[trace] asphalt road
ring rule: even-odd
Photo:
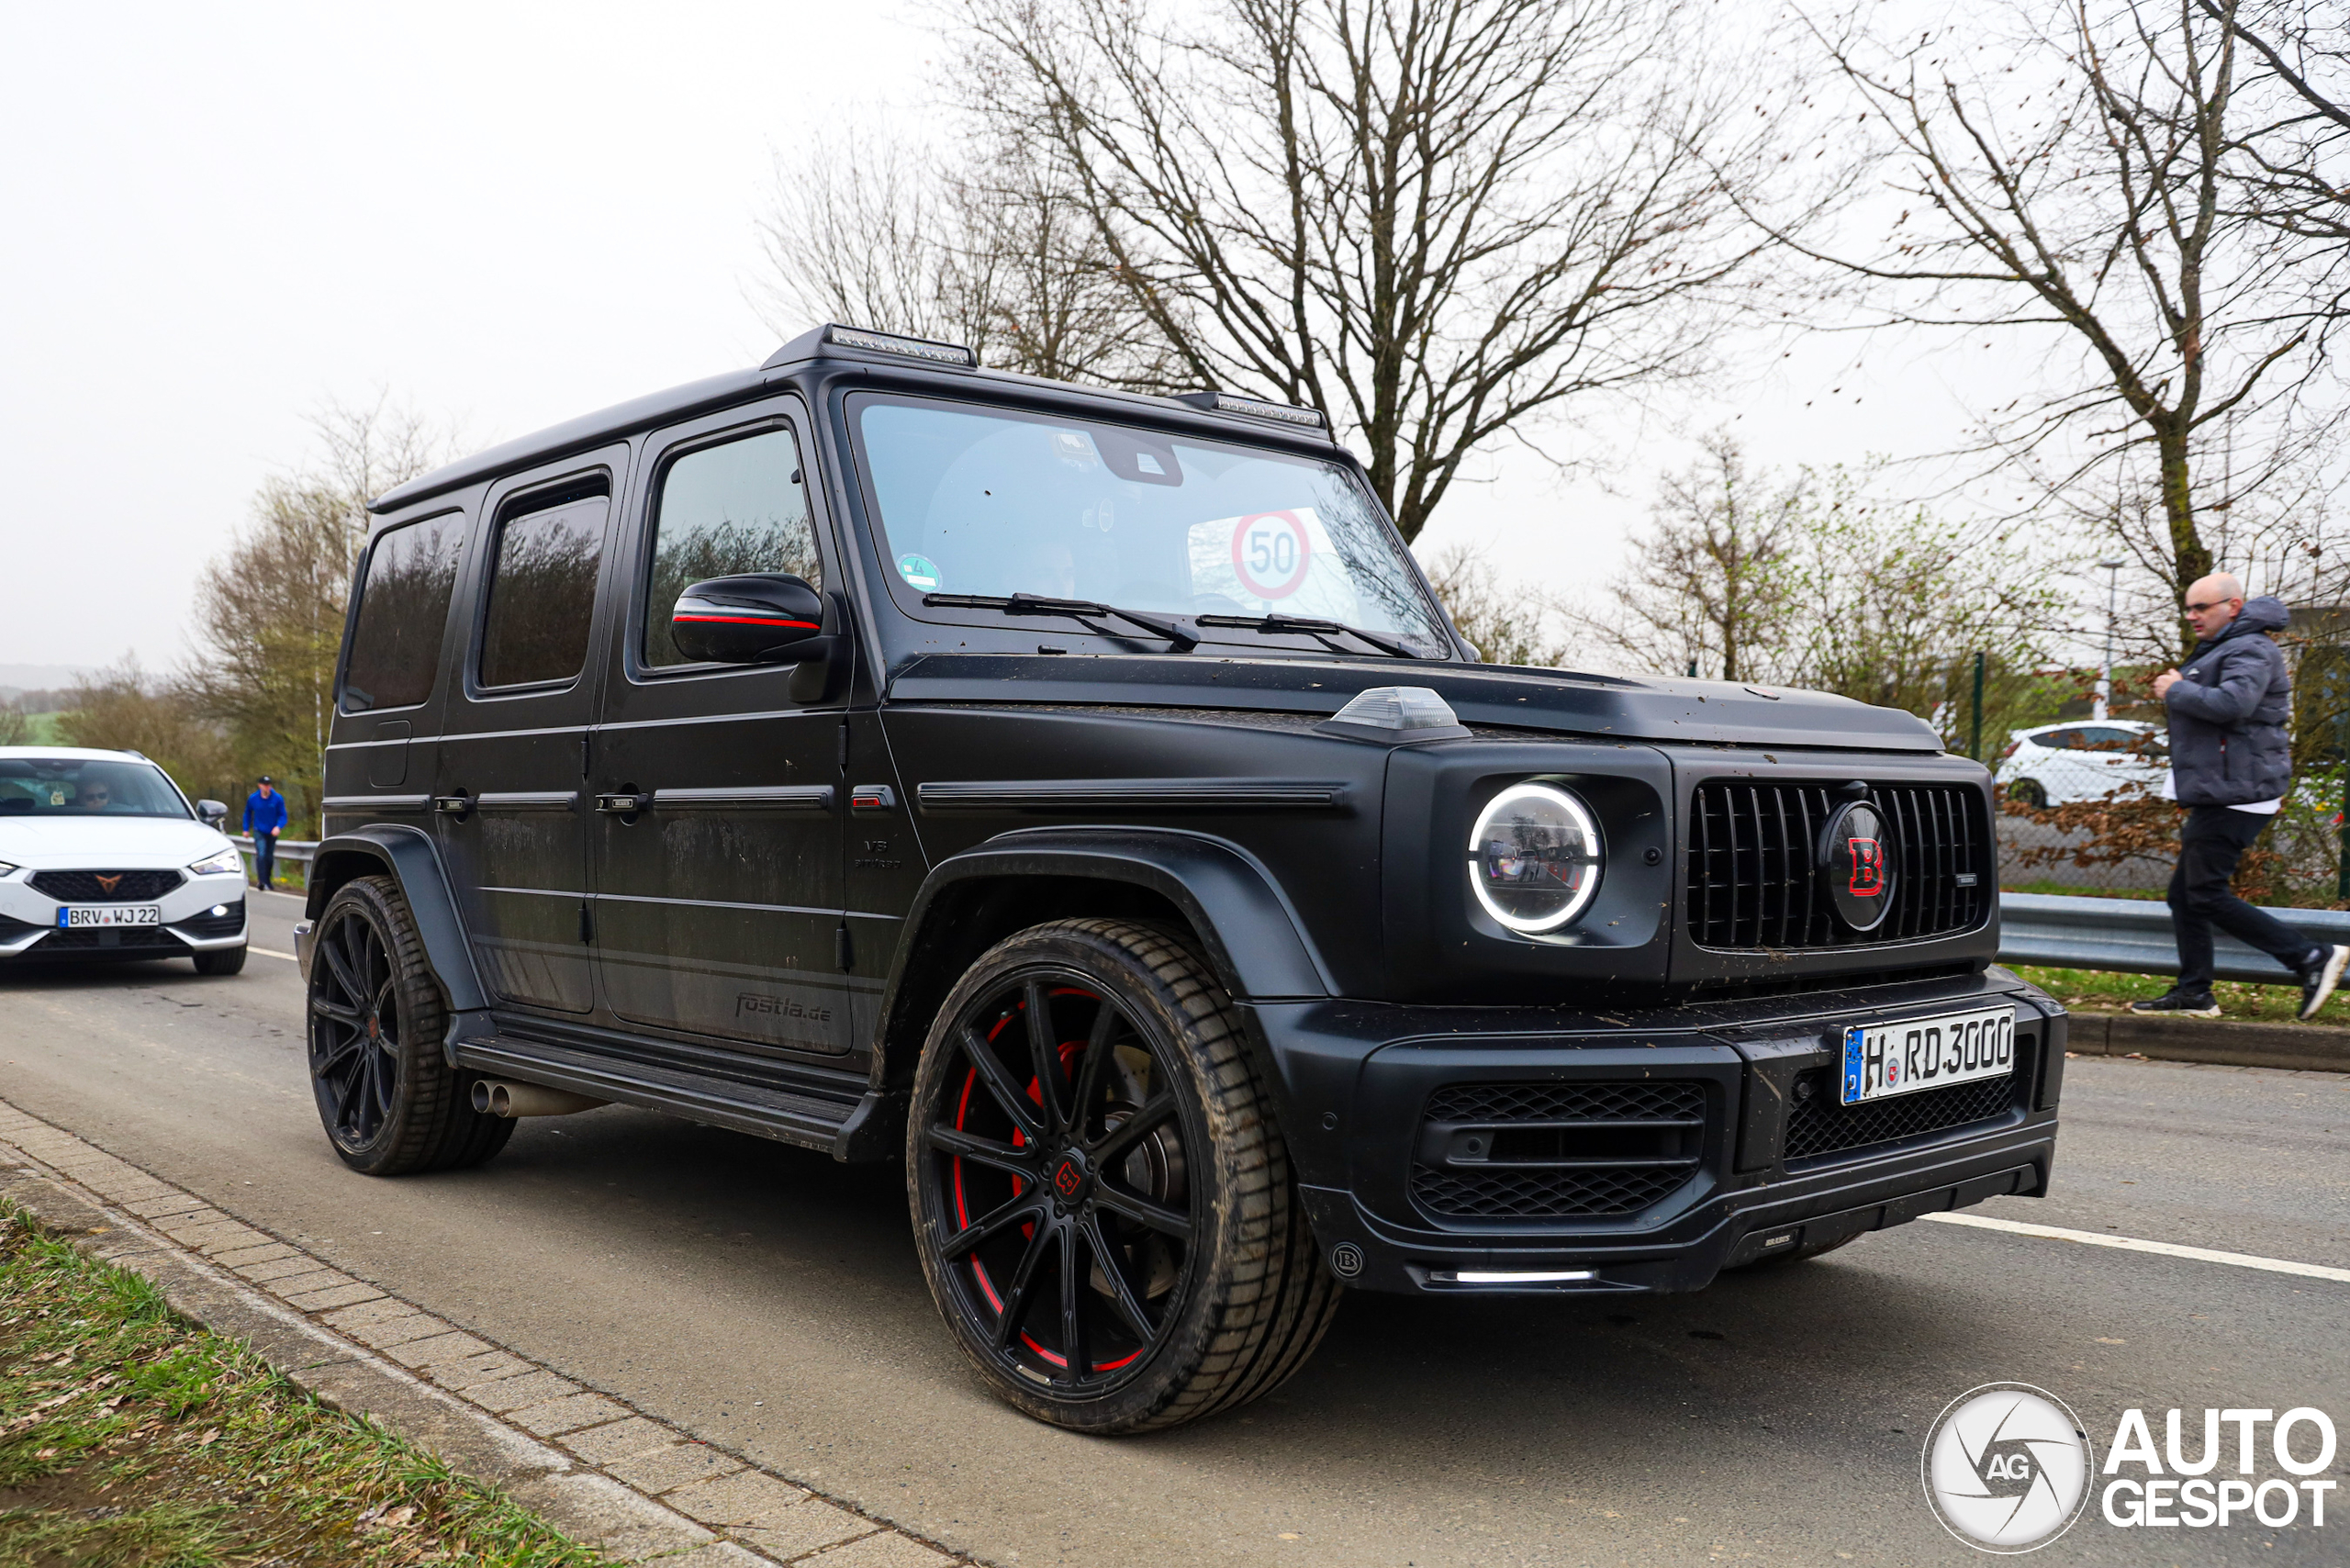
[[[2069,1402],[2103,1455],[2124,1407],[2183,1408],[2198,1439],[2202,1407],[2321,1407],[2350,1428],[2350,1284],[1925,1222],[1869,1238],[1821,1261],[1728,1279],[1702,1294],[1592,1304],[1353,1297],[1315,1361],[1276,1396],[1237,1416],[1145,1439],[1081,1439],[1035,1425],[992,1402],[966,1372],[928,1301],[908,1237],[901,1175],[620,1108],[525,1124],[502,1157],[477,1171],[385,1182],[348,1173],[325,1146],[304,1078],[296,966],[257,953],[241,978],[206,980],[183,963],[0,974],[0,1095],[443,1316],[822,1489],[995,1563],[1381,1565],[1759,1562],[1954,1563],[1979,1560],[1931,1520],[1919,1494],[1919,1443],[1942,1406],[1983,1382],[2026,1381]],[[2070,1063],[2056,1196],[1997,1202],[1977,1214],[2350,1268],[2350,1078],[2085,1059]],[[2350,1429],[2328,1528],[2121,1530],[2089,1514],[2040,1562],[2342,1563],[2350,1554]],[[257,899],[256,945],[290,953],[294,899]]]

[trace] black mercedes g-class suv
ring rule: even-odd
[[[1259,1396],[1302,1363],[1348,1287],[1448,1294],[1695,1291],[1722,1270],[1815,1255],[1866,1231],[2049,1182],[2065,1040],[2063,1010],[1999,968],[1988,778],[1910,715],[1799,690],[1484,666],[1460,638],[1321,413],[1221,393],[1133,396],[981,371],[963,348],[832,326],[791,342],[763,366],[620,406],[463,461],[385,495],[352,595],[302,952],[316,1103],[341,1159],[380,1176],[481,1162],[524,1116],[624,1103],[873,1162],[903,1159],[918,1250],[941,1314],[986,1382],[1036,1417],[1097,1433],[1169,1426]]]

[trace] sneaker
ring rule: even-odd
[[[2314,961],[2303,969],[2301,976],[2303,1001],[2299,1015],[2304,1021],[2313,1017],[2333,992],[2342,975],[2346,962],[2350,962],[2350,946],[2337,945],[2318,949]]]
[[[2168,1014],[2203,1018],[2215,1018],[2221,1016],[2221,1008],[2210,992],[2185,992],[2175,989],[2154,999],[2132,1002],[2127,1010],[2135,1014]]]

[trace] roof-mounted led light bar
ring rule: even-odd
[[[1323,413],[1316,409],[1280,404],[1222,391],[1203,391],[1176,395],[1175,401],[1203,410],[1237,414],[1317,430],[1327,429],[1327,421]]]
[[[830,324],[823,329],[823,341],[830,344],[866,351],[895,354],[968,368],[977,367],[976,353],[968,347],[897,334]]]

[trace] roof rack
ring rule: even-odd
[[[1327,429],[1328,421],[1320,409],[1282,404],[1226,392],[1214,390],[1175,394],[1174,401],[1205,410],[1240,415],[1319,430]]]

